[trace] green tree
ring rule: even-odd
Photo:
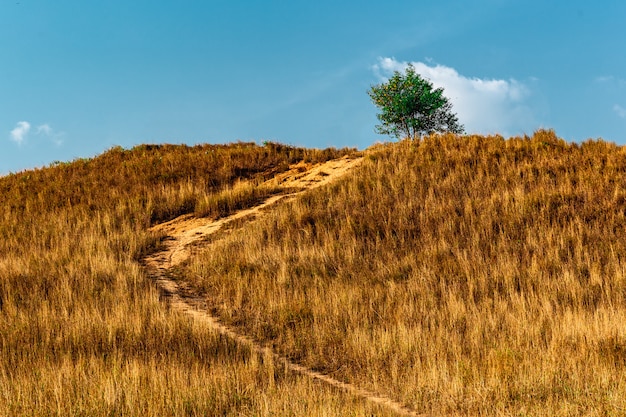
[[[442,88],[433,89],[432,83],[418,75],[413,66],[409,65],[404,74],[396,71],[392,77],[385,83],[372,86],[368,93],[373,102],[382,111],[377,116],[382,124],[376,126],[377,133],[394,135],[399,138],[406,137],[415,137],[436,132],[464,133],[464,127],[460,124],[456,115],[452,111],[452,106],[448,99],[444,96]]]

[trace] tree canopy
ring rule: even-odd
[[[441,132],[464,133],[464,127],[459,122],[456,114],[452,112],[452,105],[444,95],[442,88],[434,89],[432,83],[418,74],[413,66],[409,65],[404,74],[398,71],[385,83],[372,86],[368,93],[373,102],[382,111],[377,116],[382,124],[376,126],[377,133],[394,135],[399,138],[406,137],[417,137],[435,132]]]

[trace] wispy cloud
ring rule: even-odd
[[[613,107],[614,112],[621,118],[624,119],[626,119],[626,108],[624,108],[621,106],[617,104],[616,103]]]
[[[498,133],[504,135],[526,132],[535,128],[535,117],[532,109],[528,101],[531,95],[530,88],[523,83],[513,79],[489,79],[473,78],[462,75],[454,68],[432,63],[432,60],[427,60],[428,63],[418,62],[411,62],[417,73],[430,80],[436,88],[443,87],[444,95],[449,98],[453,105],[453,109],[457,114],[460,122],[464,124],[467,131],[471,133]],[[380,58],[378,63],[373,67],[376,74],[383,80],[391,76],[394,71],[404,71],[410,63],[398,61],[394,58]]]
[[[63,142],[63,137],[65,136],[65,132],[58,132],[53,129],[49,124],[44,124],[39,126],[38,126],[36,131],[37,135],[43,136],[49,139],[59,147]]]
[[[47,124],[44,124],[37,127],[37,134],[51,135],[53,133],[53,129]]]
[[[43,137],[53,142],[55,145],[60,146],[63,142],[64,132],[57,132],[48,124],[43,124],[38,126],[33,130],[30,122],[26,121],[21,121],[16,124],[16,126],[10,133],[10,139],[14,141],[19,145],[25,142],[31,133],[32,132],[36,136]]]
[[[616,86],[620,88],[625,88],[626,86],[626,80],[610,75],[606,75],[608,76],[599,76],[594,79],[595,82],[601,84],[607,84],[612,86]]]
[[[10,136],[12,140],[19,144],[23,143],[27,136],[31,128],[30,122],[25,121],[21,121],[17,123],[15,128],[10,132]]]

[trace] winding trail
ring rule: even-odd
[[[362,162],[362,158],[351,158],[346,157],[314,165],[302,163],[292,166],[289,171],[278,175],[266,183],[270,185],[299,190],[290,194],[283,194],[271,196],[261,204],[214,221],[209,219],[197,218],[192,215],[185,215],[168,222],[154,226],[151,230],[167,235],[163,249],[144,258],[142,262],[148,274],[152,278],[172,309],[184,312],[196,320],[203,321],[215,330],[237,342],[248,346],[254,351],[263,355],[271,355],[276,363],[280,363],[288,369],[345,391],[355,396],[385,407],[400,415],[409,416],[425,416],[392,399],[341,381],[298,364],[262,345],[250,338],[223,324],[215,317],[211,315],[202,296],[193,292],[170,278],[169,270],[187,259],[191,256],[193,247],[207,237],[219,231],[227,224],[244,217],[257,218],[262,215],[262,210],[273,205],[282,200],[292,198],[307,190],[327,184],[339,178]]]

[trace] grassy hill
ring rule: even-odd
[[[177,276],[206,298],[213,313],[223,322],[301,364],[402,402],[419,412],[452,415],[620,415],[626,411],[626,271],[626,149],[602,141],[568,144],[550,131],[538,131],[533,137],[515,138],[443,135],[379,146],[367,151],[365,161],[340,181],[307,192],[253,222],[243,222],[177,269]],[[159,246],[159,237],[147,232],[150,226],[189,212],[215,218],[255,204],[278,190],[257,185],[300,161],[322,161],[342,156],[351,150],[307,150],[278,145],[237,144],[220,146],[142,146],[131,150],[113,149],[98,157],[0,178],[0,331],[0,415],[394,415],[388,411],[293,374],[215,332],[167,308],[136,261]],[[238,182],[249,184],[236,194],[224,192]]]
[[[346,179],[278,208],[268,217],[214,244],[210,250],[194,258],[181,273],[207,298],[219,317],[299,362],[399,400],[424,413],[474,415],[618,415],[626,411],[626,150],[599,140],[570,145],[546,130],[527,138],[433,136],[419,142],[406,141],[382,147],[368,154],[365,162]]]
[[[170,311],[159,299],[159,294],[140,268],[137,260],[157,242],[147,231],[151,224],[197,210],[220,215],[232,208],[253,204],[259,195],[254,191],[240,194],[237,201],[219,196],[236,181],[260,181],[299,161],[319,161],[340,156],[351,151],[330,149],[323,151],[299,149],[270,143],[265,146],[238,144],[223,146],[142,146],[131,150],[113,149],[96,158],[65,163],[0,179],[0,357],[0,416],[194,416],[217,415],[367,415],[377,409],[264,362],[263,358],[184,316]]]

